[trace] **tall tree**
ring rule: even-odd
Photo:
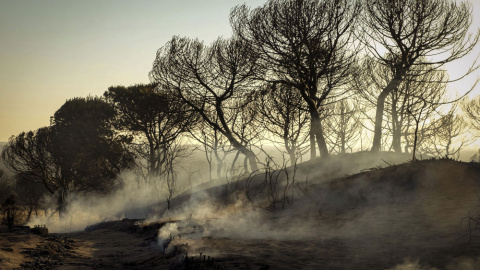
[[[202,121],[196,127],[196,129],[191,129],[190,135],[198,142],[202,145],[205,151],[205,155],[209,166],[209,179],[212,180],[212,168],[214,157],[215,161],[217,180],[223,177],[224,163],[227,153],[228,140],[221,134],[218,130],[209,128],[208,124]],[[216,119],[212,119],[216,122]]]
[[[260,121],[265,128],[273,137],[272,142],[281,144],[289,156],[289,159],[292,166],[297,163],[297,157],[302,155],[303,146],[308,138],[308,132],[306,132],[309,122],[309,116],[307,110],[302,107],[303,101],[299,92],[291,89],[291,86],[274,83],[266,83],[262,90],[258,92],[258,108]]]
[[[466,116],[469,121],[470,125],[474,130],[479,131],[480,131],[480,95],[478,96],[477,96],[471,100],[465,100],[462,104],[462,109]]]
[[[342,0],[289,0],[285,1],[275,0],[270,0],[264,6],[251,10],[245,5],[238,6],[231,11],[231,23],[235,34],[250,44],[259,54],[260,73],[259,78],[271,82],[278,82],[292,87],[300,92],[310,115],[312,135],[314,134],[322,157],[328,156],[329,153],[325,139],[319,110],[326,102],[342,94],[345,88],[340,87],[348,82],[352,68],[356,60],[357,47],[353,39],[353,30],[360,7],[358,1]]]
[[[447,113],[436,119],[431,119],[434,130],[434,134],[428,137],[422,148],[423,152],[433,155],[459,159],[461,150],[468,145],[473,142],[473,137],[467,135],[467,129],[468,125],[463,116],[458,113],[458,104],[454,104]]]
[[[372,152],[380,152],[381,142],[383,117],[386,99],[405,79],[408,73],[413,67],[421,65],[425,67],[425,73],[440,69],[445,64],[461,58],[470,53],[478,42],[480,31],[472,36],[468,31],[472,21],[471,6],[468,2],[460,2],[445,0],[426,0],[422,1],[412,0],[384,0],[376,1],[374,5],[365,0],[362,22],[364,29],[362,39],[369,52],[384,65],[389,67],[392,71],[393,75],[377,97],[376,104],[374,135]],[[476,68],[475,63],[467,72],[467,74]]]
[[[201,41],[175,37],[159,50],[150,74],[151,79],[165,89],[169,90],[183,102],[199,114],[201,118],[210,128],[219,132],[228,139],[231,145],[246,157],[252,170],[258,169],[254,152],[249,147],[249,142],[256,136],[247,131],[250,116],[243,111],[251,101],[250,96],[254,86],[253,77],[256,73],[256,55],[248,43],[235,38],[227,40],[219,38],[210,46],[205,46]]]
[[[109,87],[104,96],[109,103],[113,105],[117,113],[115,122],[115,127],[123,133],[131,136],[133,140],[131,144],[135,152],[140,158],[140,167],[145,160],[147,165],[143,166],[146,170],[145,181],[149,182],[155,179],[160,179],[167,173],[169,166],[169,155],[173,152],[169,149],[174,143],[174,141],[179,139],[179,136],[193,128],[198,117],[193,111],[188,109],[187,105],[181,102],[168,92],[157,89],[156,84],[139,84],[127,87],[121,86]]]
[[[412,146],[410,138],[412,127],[416,125],[415,117],[421,127],[423,135],[427,135],[425,128],[432,128],[432,125],[423,125],[436,115],[437,111],[441,104],[447,103],[446,99],[448,75],[444,70],[431,70],[427,72],[428,66],[422,65],[416,65],[409,70],[403,79],[394,90],[392,90],[385,100],[385,105],[383,119],[382,133],[391,136],[391,149],[397,152],[408,151]],[[378,96],[384,89],[394,76],[394,70],[375,59],[367,57],[363,62],[363,66],[364,72],[362,77],[356,79],[357,87],[362,95],[372,107],[376,108]],[[371,122],[375,125],[375,117],[370,117]]]
[[[331,146],[332,151],[336,151],[338,153],[345,153],[349,150],[352,151],[354,146],[356,145],[362,134],[363,125],[360,116],[360,112],[362,109],[357,99],[351,98],[350,100],[344,99],[334,103],[326,114],[328,115],[325,119],[326,132],[327,136],[327,140]]]
[[[122,141],[116,136],[111,127],[111,122],[115,113],[112,107],[100,98],[75,98],[67,101],[55,114],[51,121],[51,126],[42,128],[34,132],[22,133],[15,137],[10,138],[8,143],[2,151],[2,158],[8,168],[20,176],[36,182],[41,182],[50,193],[57,196],[59,209],[62,214],[66,206],[66,198],[70,192],[93,192],[106,193],[115,188],[118,183],[116,177],[122,169],[129,168],[133,163],[133,157],[130,153],[126,152]]]

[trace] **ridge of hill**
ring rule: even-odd
[[[469,163],[447,159],[430,159],[411,162],[407,156],[390,153],[375,155],[368,153],[355,153],[311,161],[287,168],[249,175],[227,182],[207,182],[197,186],[172,200],[172,208],[163,215],[144,220],[119,220],[100,223],[82,232],[55,235],[61,237],[68,236],[73,253],[81,256],[64,255],[54,269],[72,269],[81,265],[93,270],[99,265],[106,268],[127,269],[137,268],[154,269],[164,266],[169,269],[286,269],[385,269],[440,270],[479,269],[480,258],[480,163]],[[11,244],[6,236],[4,242],[11,251],[0,253],[0,260],[14,262],[14,252],[23,248],[20,241]],[[165,204],[151,206],[160,215]],[[29,258],[18,258],[16,265]],[[43,262],[44,254],[36,259]],[[34,242],[26,241],[34,249]],[[78,211],[75,216],[83,217]]]
[[[180,196],[170,214],[177,219],[175,228],[161,229],[159,234],[181,235],[184,242],[189,239],[188,246],[192,246],[206,254],[235,254],[244,261],[255,261],[279,269],[477,269],[480,262],[480,202],[480,164],[444,159],[433,159],[402,163],[396,165],[374,166],[367,170],[340,177],[339,167],[356,167],[350,158],[368,157],[361,154],[342,158],[348,163],[332,167],[339,160],[319,161],[298,165],[313,176],[308,187],[295,193],[288,200],[293,200],[283,208],[280,202],[272,208],[271,196],[265,174],[241,180],[236,190],[228,191],[228,185],[207,188]],[[284,190],[287,178],[278,173],[282,181],[277,183],[280,191]],[[195,255],[195,250],[184,246],[184,252]],[[171,246],[178,248],[179,241],[172,241]],[[282,248],[288,242],[289,250]],[[258,246],[269,246],[262,249]]]

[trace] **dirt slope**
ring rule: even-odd
[[[190,219],[190,225],[181,224],[173,233],[183,236],[173,241],[173,245],[188,244],[187,252],[195,258],[200,252],[225,259],[225,264],[235,268],[268,265],[273,269],[385,269],[397,267],[401,269],[479,269],[480,243],[479,230],[475,229],[480,212],[480,165],[476,163],[465,163],[449,160],[426,160],[420,162],[377,168],[350,176],[317,182],[311,185],[306,193],[285,209],[265,211],[245,206],[240,212],[239,207],[226,211],[215,207],[210,221]],[[185,233],[183,227],[201,227],[203,232]]]
[[[258,207],[268,196],[261,189],[253,204],[246,199],[241,190],[230,194],[236,199],[212,198],[217,192],[199,191],[200,197],[191,192],[175,205],[177,210],[169,213],[182,218],[166,222],[140,223],[130,220],[112,222],[96,225],[84,232],[42,237],[21,232],[8,232],[4,229],[0,234],[0,269],[32,268],[37,269],[406,269],[480,269],[480,231],[476,227],[480,211],[480,164],[459,162],[450,160],[426,160],[420,162],[389,166],[389,162],[366,171],[348,176],[343,172],[325,174],[324,166],[310,164],[310,173],[316,173],[318,179],[311,178],[308,187],[296,193],[293,202],[285,207],[267,208]],[[326,167],[335,167],[332,162]],[[224,190],[224,186],[216,188]]]

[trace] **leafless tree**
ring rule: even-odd
[[[416,159],[416,153],[417,149],[418,141],[419,128],[422,117],[428,106],[428,103],[423,99],[422,99],[407,105],[407,113],[413,118],[414,122],[414,130],[413,134],[414,138],[413,141],[412,160],[415,161]]]
[[[462,104],[462,109],[466,116],[469,121],[470,125],[474,130],[479,131],[480,131],[480,96],[478,96],[471,100],[465,100]]]
[[[362,24],[364,28],[361,38],[369,53],[384,65],[389,67],[393,75],[377,97],[374,135],[372,151],[377,153],[381,147],[382,126],[385,103],[387,98],[405,79],[409,70],[416,66],[421,65],[426,67],[425,72],[430,72],[439,69],[448,63],[461,58],[470,53],[478,41],[480,31],[473,35],[469,34],[468,29],[472,21],[471,6],[468,2],[457,2],[445,0],[426,0],[422,1],[410,0],[384,0],[376,1],[374,5],[365,0],[365,10],[362,17]],[[465,75],[477,68],[475,61]]]
[[[0,224],[5,224],[9,226],[9,229],[13,227],[15,223],[15,213],[17,208],[15,199],[14,188],[15,184],[14,179],[15,178],[10,176],[1,169],[0,170]]]
[[[357,99],[352,98],[348,100],[344,99],[334,103],[326,114],[328,115],[325,119],[325,128],[327,136],[327,140],[330,145],[330,149],[338,153],[344,153],[348,150],[352,151],[354,146],[356,145],[362,134],[363,125],[360,112],[362,109]]]
[[[173,197],[177,194],[179,190],[176,167],[178,167],[178,164],[184,161],[185,158],[190,156],[195,149],[192,148],[185,144],[180,140],[176,140],[171,142],[168,146],[164,145],[164,149],[165,163],[164,167],[165,173],[163,177],[163,187],[165,191],[165,195],[167,203],[167,209],[171,209],[171,201]]]
[[[475,162],[480,162],[480,148],[470,159],[470,161]]]
[[[260,121],[265,128],[273,137],[271,141],[282,145],[289,156],[290,163],[292,166],[297,163],[297,158],[305,152],[304,146],[309,137],[308,136],[309,115],[306,109],[302,107],[303,101],[300,93],[290,86],[276,83],[268,83],[263,86],[263,90],[258,92],[258,109]],[[280,137],[280,142],[276,139]]]
[[[259,53],[259,69],[258,78],[271,82],[276,82],[293,88],[300,92],[310,115],[312,135],[314,134],[322,157],[328,156],[329,152],[325,141],[320,112],[322,106],[326,105],[328,99],[333,100],[344,93],[345,89],[341,87],[349,81],[353,66],[356,60],[357,45],[353,41],[353,30],[360,7],[358,1],[338,0],[329,1],[325,0],[289,0],[285,1],[275,0],[270,0],[264,6],[251,10],[245,5],[235,7],[231,13],[231,24],[236,35],[250,44],[254,50]],[[316,156],[315,145],[311,145],[311,158]]]
[[[208,164],[209,164],[209,177],[210,181],[213,179],[212,174],[212,169],[214,163],[216,167],[216,172],[217,178],[221,178],[223,175],[224,162],[227,154],[228,142],[225,137],[218,130],[209,128],[205,122],[200,122],[195,129],[191,129],[190,134],[194,139],[202,145],[205,152],[205,156]],[[215,163],[213,162],[215,159]]]
[[[432,119],[432,125],[435,127],[433,136],[429,136],[428,140],[424,146],[422,151],[432,155],[441,156],[452,158],[459,158],[461,149],[473,142],[474,138],[467,136],[467,124],[463,117],[458,112],[457,104],[454,104],[446,114],[436,119]]]
[[[290,166],[285,158],[282,159],[282,163],[277,164],[274,160],[269,157],[267,157],[264,164],[264,171],[260,172],[252,173],[247,177],[244,177],[245,181],[245,194],[250,203],[254,206],[262,206],[268,209],[275,209],[279,203],[284,210],[289,205],[293,205],[295,196],[298,193],[295,187],[299,189],[298,191],[303,191],[297,179],[297,164]],[[258,203],[254,203],[258,196],[261,200]]]
[[[255,85],[253,75],[257,74],[257,57],[252,48],[247,42],[234,38],[227,40],[219,38],[210,46],[205,46],[201,41],[175,37],[159,50],[149,77],[162,87],[169,90],[183,102],[198,113],[209,128],[216,130],[226,137],[232,146],[243,154],[248,160],[252,170],[258,169],[254,152],[248,147],[252,137],[247,131],[249,119],[244,119],[246,109],[251,100],[250,96]]]
[[[385,110],[382,133],[391,136],[391,148],[397,152],[409,152],[413,145],[413,139],[417,123],[420,133],[417,132],[417,142],[421,142],[422,139],[431,134],[428,128],[433,128],[433,125],[428,125],[429,119],[437,115],[437,111],[440,106],[447,103],[446,97],[448,76],[444,70],[433,70],[426,72],[427,66],[419,65],[411,68],[404,77],[403,81],[398,84],[397,88],[391,91],[385,100]],[[383,90],[393,76],[393,70],[389,67],[381,64],[381,62],[371,58],[366,58],[364,62],[364,76],[358,80],[356,87],[362,89],[360,92],[367,102],[368,106],[376,106],[378,96]],[[375,118],[371,117],[371,122],[375,125]]]

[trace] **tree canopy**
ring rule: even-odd
[[[2,158],[8,168],[24,178],[43,183],[45,187],[50,193],[58,196],[60,210],[64,206],[66,197],[70,192],[95,192],[106,193],[114,189],[118,184],[116,177],[122,169],[131,167],[133,160],[133,155],[125,150],[123,143],[115,134],[112,129],[111,122],[115,115],[112,107],[100,98],[90,98],[75,98],[67,101],[55,114],[51,121],[51,125],[34,131],[24,132],[10,139],[2,152]]]

